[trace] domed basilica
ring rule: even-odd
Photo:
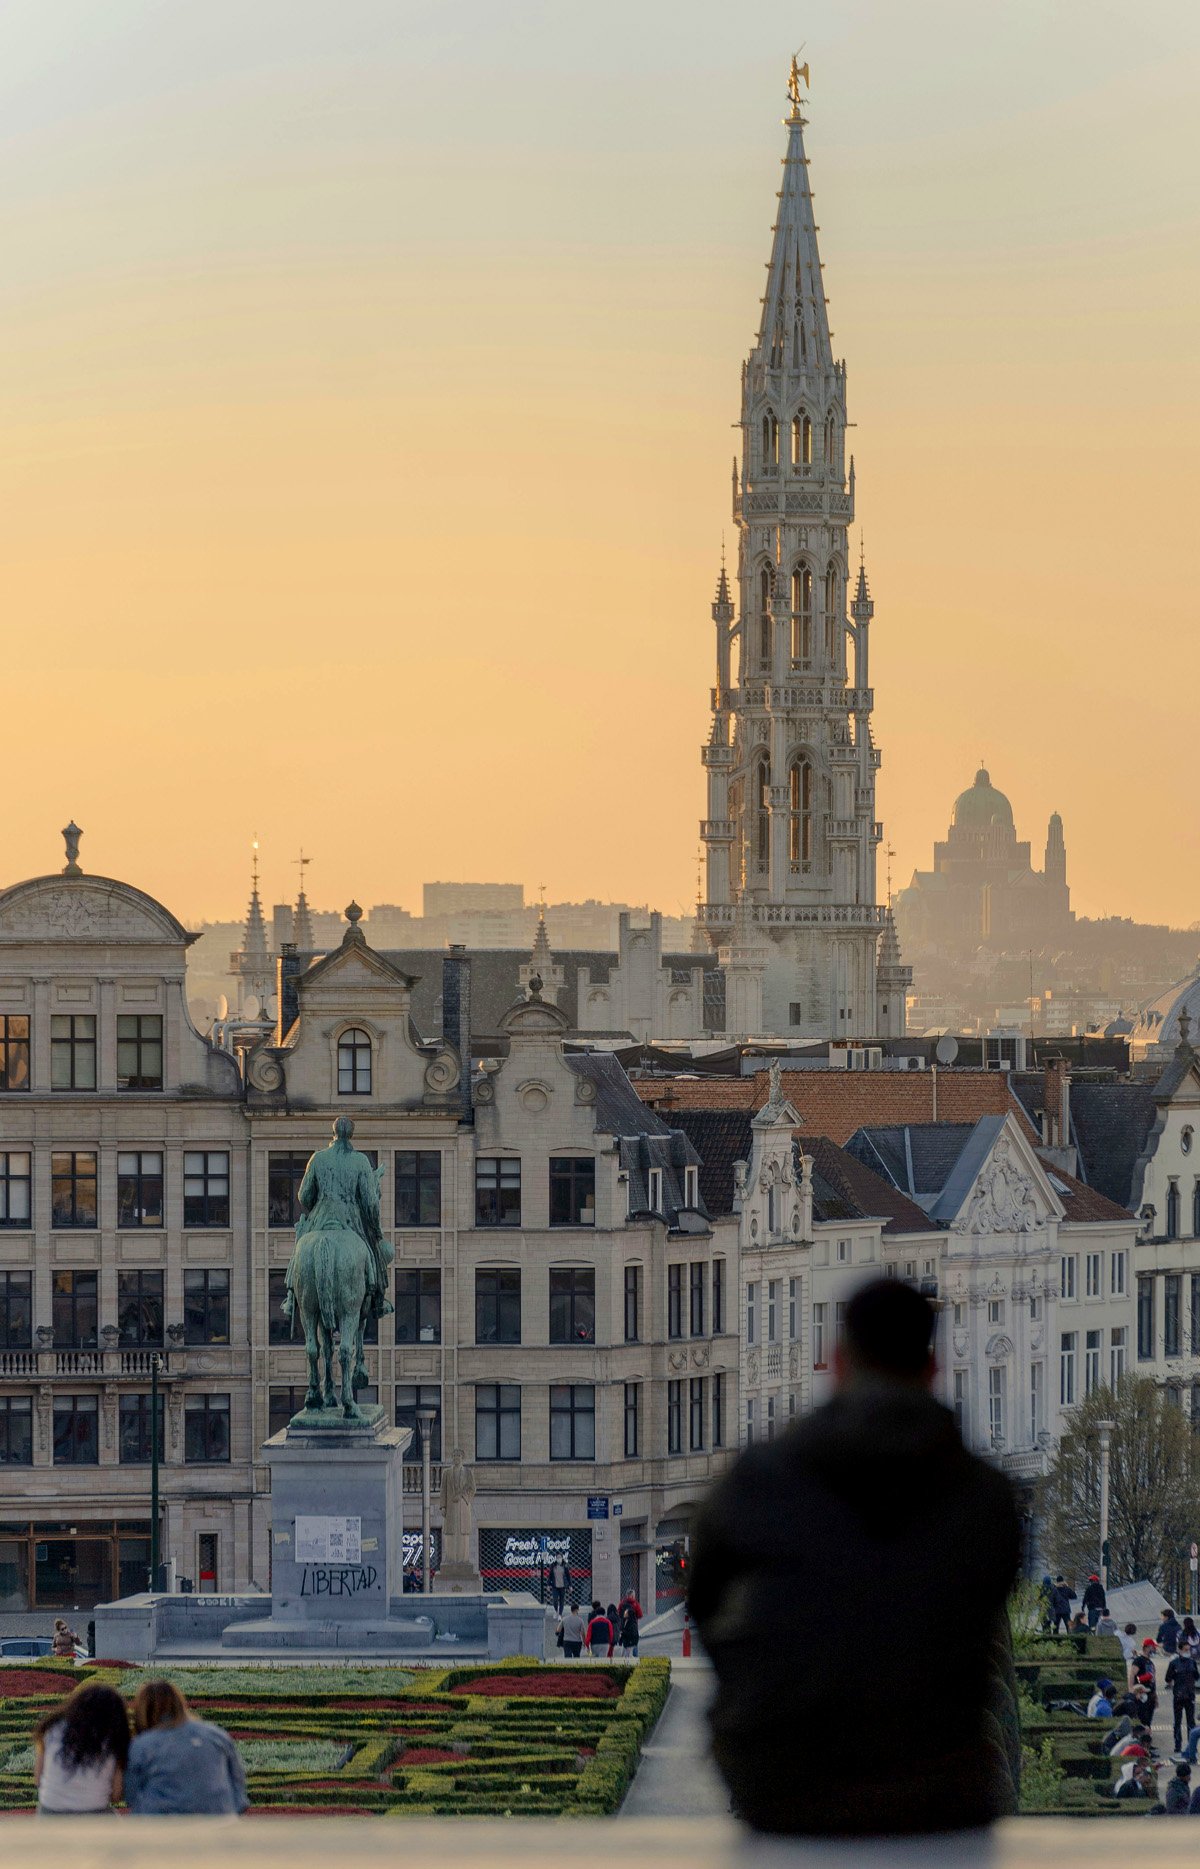
[[[946,840],[935,844],[932,871],[916,871],[909,886],[898,893],[894,905],[897,924],[906,949],[939,950],[979,946],[1039,946],[1064,938],[1073,921],[1066,875],[1066,855],[1062,821],[1056,812],[1049,818],[1043,870],[1033,869],[1030,843],[1018,840],[1010,800],[992,784],[989,772],[981,766],[972,785],[956,798]]]

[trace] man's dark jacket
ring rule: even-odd
[[[1098,1581],[1089,1581],[1085,1588],[1081,1601],[1082,1608],[1086,1611],[1094,1610],[1103,1611],[1106,1606],[1106,1597],[1102,1584]]]
[[[866,1834],[944,1830],[980,1824],[1014,1809],[1018,1763],[1005,1603],[1019,1565],[1019,1526],[1011,1489],[1001,1473],[965,1451],[951,1414],[916,1385],[863,1380],[771,1443],[750,1447],[707,1499],[693,1526],[689,1606],[718,1677],[711,1719],[714,1753],[741,1815],[756,1828],[775,1832]],[[849,1627],[877,1629],[871,1660],[872,1691],[864,1686],[861,1655],[840,1652],[830,1638]],[[880,1721],[881,1698],[894,1712]],[[912,1718],[895,1711],[907,1699]]]

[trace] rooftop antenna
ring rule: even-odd
[[[300,892],[304,893],[305,879],[304,873],[306,868],[313,860],[310,856],[306,856],[301,846],[300,855],[292,861],[298,865],[300,872]]]

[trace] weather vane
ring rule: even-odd
[[[809,64],[805,62],[802,66],[799,62],[799,51],[792,55],[788,86],[788,94],[793,107],[793,116],[799,116],[801,104],[800,82],[802,78],[806,89],[810,88]],[[800,51],[804,49],[802,44]]]

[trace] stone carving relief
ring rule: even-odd
[[[283,1066],[268,1048],[263,1048],[252,1051],[247,1064],[247,1077],[252,1087],[262,1092],[269,1094],[282,1089],[284,1082]]]
[[[426,1065],[423,1079],[426,1092],[433,1097],[444,1097],[457,1087],[461,1075],[457,1057],[448,1049],[439,1051]]]
[[[691,1354],[692,1363],[697,1368],[703,1369],[708,1367],[710,1360],[710,1347],[707,1344],[693,1347]]]
[[[965,1357],[968,1346],[968,1335],[966,1331],[960,1330],[954,1333],[953,1340],[953,1346],[956,1357],[961,1358]]]
[[[989,1358],[998,1359],[1009,1357],[1013,1354],[1013,1346],[1011,1341],[1005,1334],[997,1333],[990,1338],[985,1347],[985,1353]]]
[[[967,1209],[954,1222],[952,1231],[974,1235],[993,1233],[1029,1234],[1045,1225],[1045,1218],[1040,1212],[1032,1181],[1013,1159],[1011,1148],[1006,1138],[1001,1137],[989,1162],[978,1178]]]
[[[749,1352],[747,1367],[747,1376],[750,1384],[755,1386],[759,1382],[761,1365],[759,1352],[755,1349]]]
[[[680,1371],[685,1369],[687,1365],[687,1352],[682,1350],[670,1351],[667,1359],[669,1367],[675,1371]]]
[[[164,940],[172,935],[162,921],[123,894],[114,893],[110,888],[80,882],[22,890],[14,901],[0,904],[0,933],[20,937],[42,937]]]

